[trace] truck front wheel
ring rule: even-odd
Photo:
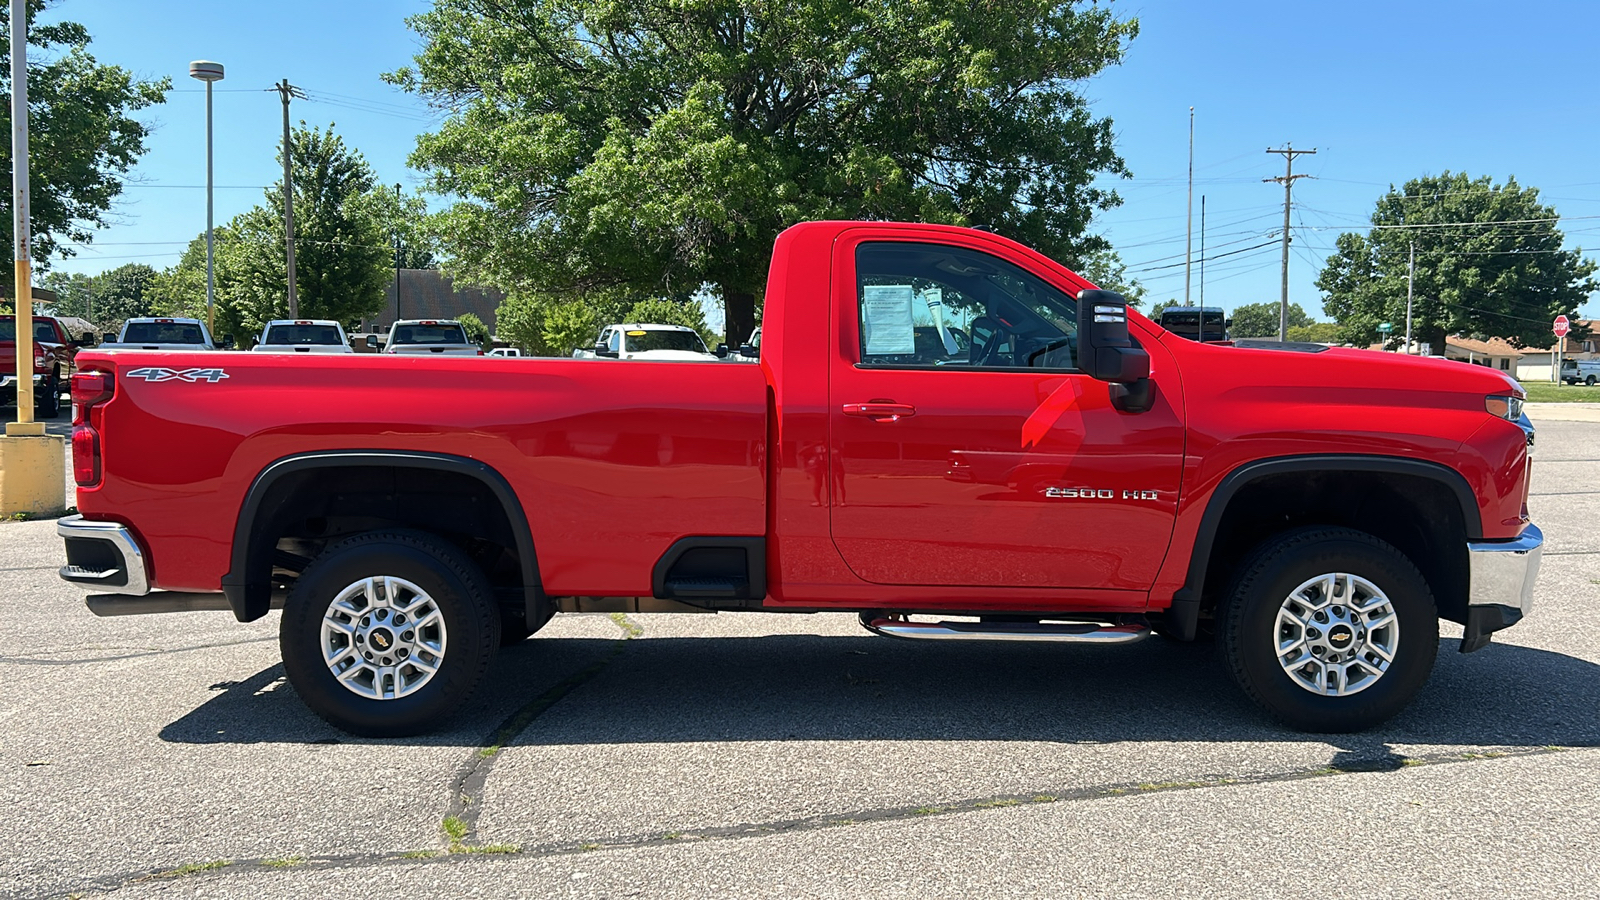
[[[309,707],[329,723],[352,734],[373,737],[407,736],[432,729],[461,706],[483,678],[500,638],[500,619],[487,578],[465,553],[443,539],[417,531],[383,531],[361,534],[331,545],[301,574],[286,601],[280,628],[280,647],[289,681]]]
[[[1350,529],[1321,527],[1288,532],[1263,544],[1245,561],[1228,595],[1230,605],[1220,614],[1223,660],[1246,693],[1275,717],[1298,730],[1327,733],[1352,732],[1374,727],[1401,711],[1428,679],[1438,648],[1438,619],[1430,589],[1417,568],[1394,547],[1368,534]]]

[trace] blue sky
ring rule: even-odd
[[[1290,300],[1320,314],[1314,279],[1340,228],[1360,226],[1387,185],[1449,169],[1537,186],[1563,216],[1569,246],[1600,246],[1600,125],[1592,83],[1600,3],[1565,0],[1433,3],[1357,0],[1313,4],[1258,0],[1132,0],[1113,7],[1142,21],[1125,63],[1083,86],[1096,114],[1114,119],[1120,150],[1135,177],[1116,184],[1126,203],[1095,222],[1158,300],[1184,296],[1183,266],[1184,248],[1188,107],[1196,107],[1195,250],[1198,258],[1200,195],[1207,197],[1207,249],[1212,256],[1261,244],[1282,224],[1282,188],[1260,179],[1282,174],[1283,158],[1263,151],[1289,143],[1319,153],[1296,160],[1296,169],[1317,177],[1296,182]],[[415,190],[420,178],[404,164],[417,136],[435,121],[421,104],[381,83],[379,74],[407,63],[419,45],[403,18],[428,6],[419,0],[279,0],[273,4],[106,0],[63,0],[51,14],[86,24],[97,56],[150,77],[170,75],[177,90],[147,118],[157,126],[111,227],[61,269],[93,273],[133,260],[164,268],[204,226],[205,204],[204,185],[204,86],[186,77],[189,60],[207,58],[228,66],[216,97],[217,223],[257,204],[280,173],[273,154],[281,133],[281,105],[269,85],[286,76],[313,98],[293,105],[293,118],[318,126],[330,123],[373,164],[383,182]],[[1274,246],[1220,258],[1206,265],[1205,302],[1226,307],[1279,299],[1280,251]],[[1600,316],[1600,303],[1591,297],[1583,312]],[[1191,295],[1201,297],[1197,268]]]

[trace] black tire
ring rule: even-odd
[[[289,681],[307,705],[327,722],[352,734],[369,737],[394,737],[412,735],[435,729],[467,699],[482,680],[500,640],[501,622],[487,578],[465,553],[441,538],[422,532],[397,530],[364,533],[328,546],[299,576],[285,603],[280,630],[280,648]],[[425,591],[442,616],[446,638],[437,672],[411,694],[391,700],[364,697],[340,683],[322,657],[322,624],[331,604],[345,588],[370,577],[385,575],[405,579]]]
[[[1593,375],[1589,375],[1585,380],[1585,384],[1588,386],[1595,386],[1597,382],[1597,377]]]
[[[51,373],[43,384],[42,390],[36,393],[36,415],[42,419],[52,419],[58,417],[61,411],[60,392],[60,383],[55,373]]]
[[[1389,719],[1407,705],[1430,676],[1438,645],[1438,617],[1429,586],[1412,562],[1392,546],[1366,533],[1344,528],[1320,527],[1294,531],[1265,542],[1245,560],[1228,594],[1228,606],[1219,616],[1223,660],[1246,694],[1275,717],[1291,727],[1307,732],[1336,733],[1363,731]],[[1398,624],[1392,663],[1367,686],[1345,696],[1327,696],[1303,687],[1280,663],[1276,651],[1281,634],[1277,615],[1295,589],[1312,578],[1329,573],[1348,573],[1371,583],[1387,597]],[[1374,641],[1382,630],[1373,628]]]

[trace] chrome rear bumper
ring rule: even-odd
[[[65,539],[68,564],[59,570],[60,577],[74,585],[102,589],[112,589],[123,595],[140,596],[150,593],[144,553],[129,529],[117,522],[85,520],[80,514],[58,520],[58,534]]]

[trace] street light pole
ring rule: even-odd
[[[207,213],[206,244],[206,293],[207,327],[215,342],[214,309],[214,196],[213,137],[213,84],[224,78],[224,67],[221,63],[201,60],[191,62],[189,70],[190,76],[204,82],[206,86],[206,158],[207,164],[206,187]]]
[[[31,273],[29,163],[28,143],[29,125],[26,63],[27,13],[25,0],[10,0],[10,57],[12,78],[11,123],[12,140],[15,295],[14,314],[15,338],[17,428],[7,427],[7,435],[29,435],[44,434],[43,427],[33,425],[34,408]]]

